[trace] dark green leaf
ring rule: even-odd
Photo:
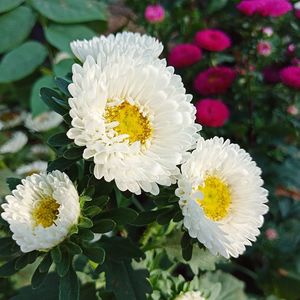
[[[47,104],[49,108],[61,115],[65,115],[66,114],[68,110],[66,101],[60,99],[61,96],[55,91],[51,89],[43,87],[40,91],[40,95],[43,101]]]
[[[70,148],[65,151],[64,150],[63,157],[70,160],[75,160],[81,158],[82,158],[83,150],[85,148],[81,147],[73,147],[71,148]]]
[[[10,10],[18,6],[23,2],[25,1],[23,0],[1,0],[0,3],[0,13],[2,13]]]
[[[7,13],[0,16],[1,39],[0,48],[0,54],[12,49],[18,46],[30,34],[31,30],[35,23],[36,16],[29,7],[25,6],[21,6]],[[13,7],[14,4],[18,5],[22,1],[10,0],[0,0],[0,14],[1,10],[5,9],[5,2],[10,1]],[[22,26],[18,25],[22,24]]]
[[[71,95],[68,90],[68,87],[71,82],[66,80],[65,79],[60,77],[56,77],[55,80],[55,82],[60,91],[65,94],[65,95],[69,97],[70,95],[71,97]]]
[[[101,212],[101,210],[98,206],[92,205],[93,206],[89,206],[83,209],[83,214],[86,216],[91,217],[91,218],[95,216]]]
[[[105,195],[98,197],[93,200],[93,204],[97,205],[98,207],[103,208],[109,201],[109,196]]]
[[[84,255],[85,255],[92,261],[96,263],[102,264],[104,262],[105,256],[105,251],[100,247],[96,247],[94,246],[90,248],[84,248],[83,251]]]
[[[36,289],[40,287],[45,280],[48,274],[48,272],[41,273],[39,269],[39,267],[37,267],[31,279],[31,285],[33,289]]]
[[[13,191],[15,188],[16,190],[17,185],[21,184],[21,179],[17,178],[15,178],[9,177],[11,178],[7,178],[6,181],[10,190]]]
[[[94,239],[94,235],[92,231],[88,229],[81,228],[78,233],[80,236],[82,240],[89,241]]]
[[[50,172],[56,170],[64,171],[70,167],[76,162],[72,160],[68,160],[63,158],[59,158],[55,160],[50,162],[48,166],[47,171]]]
[[[27,41],[27,42],[12,50],[3,57],[0,63],[0,83],[7,83],[13,81],[19,80],[31,74],[37,67],[41,65],[47,56],[47,52],[45,47],[41,44],[37,42],[33,41]],[[17,66],[23,66],[21,67],[15,67]]]
[[[47,142],[48,142],[48,144],[54,147],[59,147],[67,145],[71,143],[71,140],[67,137],[65,133],[59,133],[50,137]]]
[[[89,228],[93,227],[93,223],[89,218],[85,217],[83,217],[81,216],[79,220],[79,222],[78,226],[84,228]]]
[[[168,210],[161,214],[157,217],[157,222],[162,225],[168,224],[177,213],[177,210],[173,207],[169,209]]]
[[[52,264],[52,257],[50,253],[47,253],[45,257],[43,259],[39,265],[39,269],[41,273],[48,273],[49,270]]]
[[[70,254],[67,252],[63,252],[61,261],[57,264],[56,265],[56,269],[57,273],[60,277],[64,277],[67,273],[70,267],[71,259]]]
[[[8,262],[1,266],[0,267],[0,277],[8,277],[14,274],[18,271],[15,267],[15,265],[16,259],[12,260]]]
[[[72,119],[68,113],[63,115],[63,119],[66,124],[71,125]]]
[[[51,251],[51,255],[53,262],[57,265],[62,259],[62,254],[60,249],[59,246],[54,247]]]
[[[109,211],[103,212],[102,213],[98,215],[97,220],[106,219],[110,219],[117,223],[119,225],[124,225],[132,222],[138,215],[138,214],[135,210],[128,208],[116,208],[118,209],[113,209]],[[95,226],[98,222],[99,221],[95,221]]]
[[[107,219],[101,219],[103,220],[99,220],[96,225],[92,228],[93,232],[98,233],[106,233],[111,231],[115,228],[116,224],[113,220]]]
[[[160,209],[153,211],[149,211],[141,212],[136,219],[132,222],[129,224],[136,226],[144,226],[152,223],[156,221],[157,217],[167,211],[169,210],[166,208],[164,209]]]
[[[32,251],[34,252],[27,253],[23,255],[16,259],[15,267],[17,270],[21,270],[22,269],[29,264],[33,263],[37,257],[38,256],[38,252],[36,251]]]
[[[81,254],[82,252],[82,250],[80,246],[75,243],[74,243],[70,241],[69,241],[64,244],[72,255],[74,255]]]
[[[93,0],[84,0],[86,1],[79,0],[64,0],[63,2],[59,0],[31,0],[31,3],[35,9],[39,11],[43,15],[49,19],[56,22],[61,23],[76,23],[92,21],[97,20],[106,20],[106,6],[101,2]]]
[[[60,279],[59,290],[59,300],[79,300],[79,281],[76,272],[71,268],[70,268],[68,273],[63,277]]]

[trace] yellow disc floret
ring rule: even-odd
[[[126,100],[119,105],[112,107],[108,107],[106,110],[105,117],[108,122],[113,122],[117,121],[119,124],[114,128],[115,132],[119,135],[126,134],[129,136],[128,139],[130,143],[135,143],[133,142],[140,141],[143,145],[150,138],[152,134],[152,130],[150,122],[147,117],[142,114],[137,106],[129,104]]]
[[[231,203],[231,195],[229,186],[222,180],[216,176],[207,176],[204,181],[203,185],[198,187],[199,191],[203,193],[203,199],[196,200],[202,208],[206,216],[210,219],[214,221],[218,221],[226,217],[228,214]]]
[[[54,224],[57,217],[59,213],[59,209],[60,205],[56,202],[56,200],[51,197],[43,197],[37,204],[32,213],[33,220],[35,221],[35,226],[41,225],[45,228],[49,227]]]

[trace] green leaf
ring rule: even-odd
[[[15,265],[16,259],[15,259],[13,260],[12,260],[8,262],[1,266],[0,267],[0,277],[7,277],[11,276],[17,272],[18,271],[15,267]]]
[[[40,91],[40,95],[42,99],[46,104],[47,106],[59,114],[62,115],[66,114],[68,111],[68,105],[66,101],[60,99],[61,96],[55,91],[51,89],[42,87]]]
[[[91,218],[95,216],[101,212],[101,210],[98,206],[92,205],[93,206],[89,206],[83,209],[83,214],[86,216],[91,217]]]
[[[17,270],[21,270],[22,269],[29,264],[33,263],[37,257],[38,256],[38,252],[36,251],[28,253],[27,253],[21,256],[16,259],[15,267]]]
[[[49,270],[52,264],[52,257],[50,253],[47,253],[39,265],[39,269],[41,273],[48,273]]]
[[[59,246],[54,247],[51,251],[51,256],[53,261],[56,265],[59,264],[62,259],[62,254],[60,249]]]
[[[212,14],[223,9],[226,5],[228,2],[228,0],[210,0],[207,8],[207,12],[208,14]]]
[[[13,191],[15,188],[16,190],[17,185],[21,184],[21,179],[17,178],[14,178],[10,177],[6,179],[6,181],[10,190]]]
[[[70,148],[65,151],[64,150],[63,157],[70,160],[76,160],[80,158],[82,158],[83,150],[85,148],[81,147],[73,147],[71,148]]]
[[[31,279],[31,285],[33,289],[36,289],[40,287],[45,280],[48,274],[48,272],[40,272],[40,271],[39,267],[37,267]]]
[[[65,276],[60,279],[59,290],[59,300],[79,300],[79,281],[76,273],[71,267],[68,272]]]
[[[14,177],[15,175],[10,169],[6,168],[0,170],[0,197],[4,197],[9,194],[11,190],[9,188],[6,180],[9,178]]]
[[[41,44],[37,42],[33,41],[27,41],[27,42],[7,53],[2,59],[0,63],[0,83],[5,83],[18,80],[23,78],[31,74],[38,66],[42,64],[45,59],[47,55],[47,51],[45,47]]]
[[[147,294],[151,294],[152,290],[151,286],[147,279],[149,275],[148,271],[144,269],[138,270],[134,270],[131,265],[129,261],[118,262],[111,260],[106,260],[105,265],[106,273],[105,271],[106,279],[106,288],[113,291],[116,298],[116,300],[147,300]]]
[[[59,133],[50,137],[47,142],[50,145],[54,147],[59,147],[67,145],[71,143],[71,140],[67,137],[65,133]]]
[[[85,255],[92,261],[96,263],[102,264],[104,262],[105,256],[105,251],[100,247],[96,247],[94,246],[90,248],[84,248],[83,251],[84,255]]]
[[[96,225],[92,228],[93,232],[98,233],[106,233],[111,231],[115,228],[116,224],[113,220],[107,219],[101,219],[103,220],[99,220]]]
[[[21,6],[7,13],[0,16],[1,39],[0,48],[0,54],[5,52],[14,48],[23,42],[30,33],[35,23],[36,16],[35,15],[30,8],[25,6]],[[6,4],[1,0],[0,3],[0,13],[1,11],[1,7]],[[16,1],[8,0],[13,5]],[[14,66],[20,66],[19,64]],[[22,24],[22,26],[19,25]]]
[[[71,255],[75,255],[83,253],[82,252],[82,250],[80,246],[75,243],[71,242],[72,241],[68,241],[64,244],[71,254]]]
[[[172,207],[161,214],[157,217],[157,222],[162,225],[164,225],[170,223],[170,222],[176,214],[177,214],[178,210],[176,207]]]
[[[124,225],[132,222],[138,215],[138,214],[135,210],[128,208],[116,208],[118,209],[113,209],[108,211],[102,212],[102,213],[98,215],[97,220],[106,219],[110,219],[112,220],[119,225]],[[94,221],[95,225],[98,224],[98,221]]]
[[[74,64],[74,60],[72,59],[65,59],[61,61],[53,66],[53,69],[55,76],[59,76],[62,77],[69,73],[72,69],[72,65]]]
[[[81,216],[79,220],[79,222],[78,226],[84,228],[89,228],[93,227],[93,223],[89,218]]]
[[[86,1],[78,0],[66,0],[62,1],[58,0],[31,0],[31,3],[35,9],[39,11],[43,15],[49,19],[58,23],[77,23],[93,21],[98,20],[106,20],[106,7],[103,2],[92,0],[84,0]]]
[[[87,241],[93,240],[94,239],[94,235],[92,231],[88,229],[81,228],[78,233],[82,240]]]
[[[55,82],[60,91],[65,94],[65,95],[69,97],[70,96],[72,95],[69,92],[68,87],[71,82],[64,79],[65,78],[56,77],[55,80]]]
[[[157,209],[159,210],[141,212],[136,219],[132,222],[129,224],[136,226],[144,226],[152,223],[156,221],[157,217],[161,214],[169,210],[166,208],[162,209]]]
[[[66,25],[52,24],[46,28],[45,33],[46,38],[49,43],[58,49],[73,54],[70,47],[70,43],[75,40],[80,39],[80,40],[85,39],[90,39],[96,35],[94,31],[87,27],[83,25]]]
[[[70,267],[71,262],[71,258],[68,252],[63,252],[61,261],[57,264],[56,265],[56,269],[57,273],[60,277],[64,277],[67,273]]]
[[[23,2],[25,1],[23,0],[1,0],[0,3],[0,13],[6,12],[18,6]]]
[[[54,81],[52,76],[45,76],[40,78],[34,83],[34,84],[31,91],[30,102],[31,108],[31,112],[33,116],[34,117],[44,112],[49,111],[49,108],[44,101],[42,101],[40,94],[40,89],[43,87],[54,88],[55,86]]]
[[[64,171],[74,164],[75,162],[76,161],[68,160],[63,158],[59,158],[55,160],[50,162],[48,167],[47,170],[49,172],[56,170]]]

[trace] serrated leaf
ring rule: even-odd
[[[68,273],[63,277],[60,279],[59,290],[59,300],[79,300],[79,281],[76,272],[71,268],[70,268]]]
[[[6,179],[6,181],[10,190],[13,191],[15,188],[16,190],[17,185],[21,184],[21,179],[17,178],[14,178],[10,177]]]
[[[107,219],[103,219],[99,221],[98,221],[96,225],[92,228],[93,232],[98,233],[102,233],[100,234],[106,233],[111,231],[115,228],[116,224],[113,220]]]
[[[29,75],[39,66],[43,63],[47,55],[46,48],[41,44],[37,42],[33,41],[28,41],[23,44],[7,53],[2,59],[0,63],[0,83],[6,83],[19,80]],[[21,68],[15,66],[23,66]]]

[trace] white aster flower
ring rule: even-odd
[[[182,163],[186,155],[186,151],[192,148],[199,136],[197,132],[201,127],[195,123],[195,107],[190,103],[192,96],[186,95],[180,76],[174,74],[174,69],[165,65],[160,60],[138,59],[127,57],[120,57],[117,62],[108,63],[104,65],[96,63],[89,55],[82,67],[76,64],[73,67],[73,83],[69,85],[69,90],[73,98],[69,98],[70,112],[72,119],[72,127],[67,134],[69,138],[74,140],[77,145],[86,147],[83,154],[84,159],[93,158],[95,165],[94,174],[97,179],[103,178],[108,182],[114,180],[119,189],[123,191],[128,190],[136,194],[140,194],[142,190],[156,195],[160,192],[157,184],[168,185],[175,183],[174,176],[179,174],[178,164]]]
[[[13,133],[12,133],[11,137],[3,144],[0,147],[0,153],[2,154],[11,153],[15,153],[21,150],[26,144],[28,140],[27,136],[22,132],[21,131],[17,131]]]
[[[155,38],[151,37],[147,35],[141,35],[140,33],[124,32],[123,33],[111,34],[106,37],[105,36],[95,37],[90,40],[81,40],[73,41],[70,45],[73,52],[76,57],[82,62],[86,60],[88,56],[92,56],[96,61],[97,59],[103,63],[108,57],[111,62],[112,57],[125,56],[133,58],[136,58],[140,56],[148,56],[154,58],[158,58],[163,51],[163,47],[162,43]]]
[[[28,115],[28,116],[25,121],[25,126],[32,131],[41,132],[47,131],[56,127],[60,125],[63,120],[63,117],[55,112],[51,111],[49,112],[45,112],[33,118],[32,115]]]
[[[24,175],[28,176],[36,173],[38,174],[44,172],[46,172],[47,168],[47,162],[45,161],[35,161],[35,162],[28,164],[20,166],[16,171],[16,174],[19,175]]]
[[[184,225],[192,238],[196,238],[210,250],[214,255],[219,254],[227,258],[231,256],[236,257],[245,251],[245,245],[250,245],[260,233],[258,228],[262,226],[264,220],[263,215],[269,210],[266,205],[268,192],[262,187],[261,170],[252,159],[250,155],[236,144],[230,144],[229,139],[224,142],[223,138],[216,137],[208,140],[200,139],[195,150],[187,162],[182,165],[182,175],[178,182],[178,188],[175,193],[180,199],[180,204],[184,217]]]
[[[12,128],[19,125],[24,121],[26,117],[26,113],[24,111],[12,110],[4,109],[4,110],[0,112],[0,130],[4,130],[7,129]]]
[[[35,250],[45,251],[55,246],[64,240],[67,236],[72,226],[78,223],[80,212],[79,196],[73,184],[65,173],[56,170],[48,174],[34,174],[22,180],[22,184],[18,185],[11,195],[6,196],[7,203],[1,205],[4,211],[0,216],[9,223],[10,229],[13,233],[13,238],[20,247],[22,252],[26,253]]]
[[[201,292],[197,291],[191,291],[189,292],[185,292],[187,293],[182,294],[175,298],[175,300],[205,300],[205,298],[201,296]]]

